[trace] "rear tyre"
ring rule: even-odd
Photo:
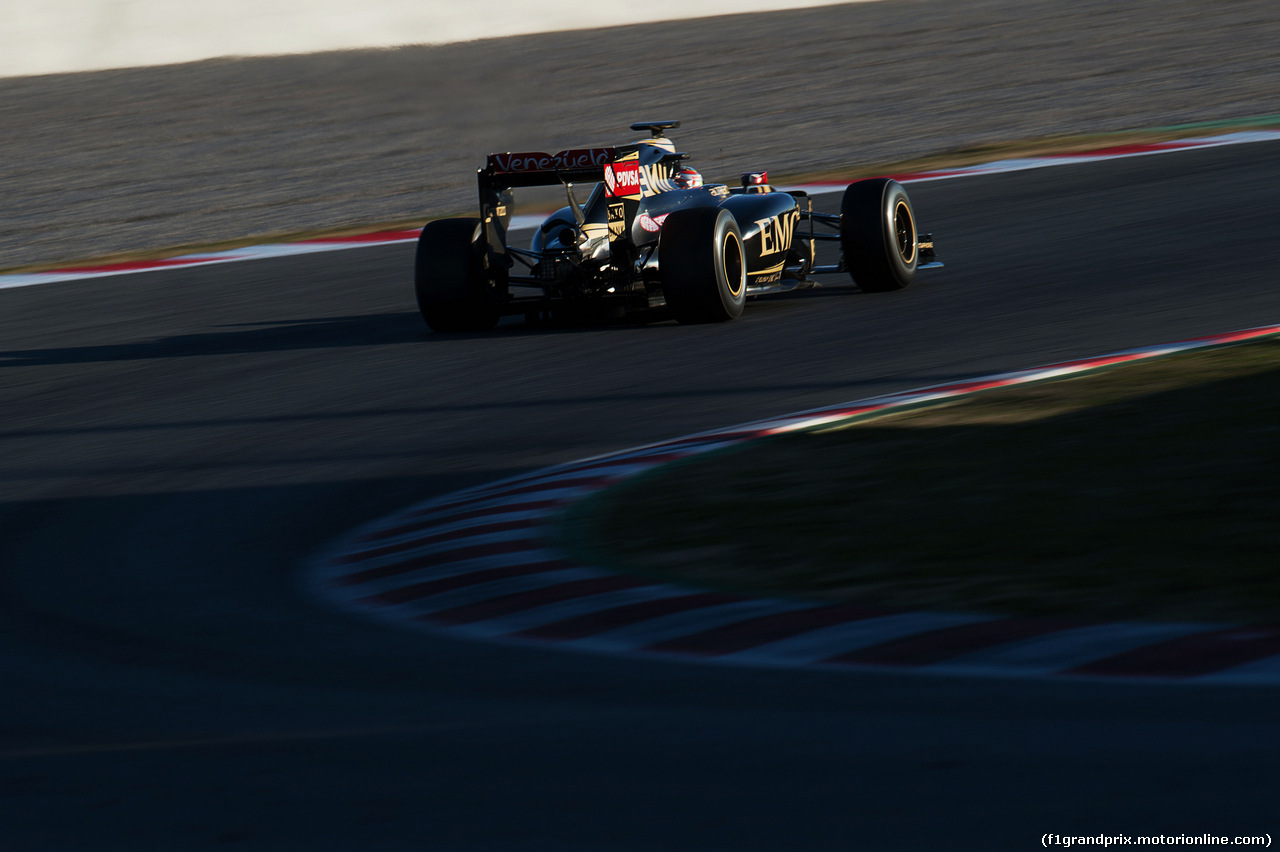
[[[435,332],[478,332],[491,330],[499,321],[504,294],[484,276],[480,240],[480,220],[473,218],[434,220],[425,226],[418,241],[415,263],[415,292],[420,313],[429,327]]]
[[[724,322],[741,316],[745,303],[747,278],[744,248],[740,230],[732,214],[722,208],[698,208],[671,213],[663,223],[659,247],[660,266],[665,300],[674,317],[682,323]]]
[[[855,182],[847,187],[842,200],[840,234],[845,265],[858,287],[865,292],[884,292],[904,289],[912,284],[919,257],[918,236],[914,212],[904,188],[894,180],[879,178]]]

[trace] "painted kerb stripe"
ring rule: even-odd
[[[912,672],[958,676],[1051,677],[1267,685],[1280,684],[1280,626],[1244,627],[1220,624],[1114,624],[959,613],[905,612],[791,600],[770,600],[658,582],[573,563],[556,546],[556,521],[569,506],[629,478],[697,455],[773,435],[804,431],[878,416],[889,411],[946,401],[992,389],[1083,374],[1137,361],[1280,335],[1278,324],[908,391],[742,424],[551,467],[437,498],[353,531],[313,563],[308,579],[314,593],[331,604],[404,628],[453,633],[481,640],[545,645],[570,650],[742,665]],[[392,537],[394,547],[369,547]]]
[[[226,251],[195,254],[163,259],[80,266],[42,272],[0,275],[0,289],[21,287],[233,262],[268,259],[304,254],[410,242],[417,239],[421,228],[306,240],[289,243],[259,245]],[[898,181],[908,183],[978,176],[1138,156],[1144,156],[1212,147],[1280,140],[1280,131],[1260,130],[1150,144],[1117,146],[1085,152],[1003,160],[968,167],[891,175]],[[841,192],[847,184],[814,183],[794,186],[786,189],[803,189],[813,194]],[[533,228],[542,222],[543,215],[514,216],[511,228]]]

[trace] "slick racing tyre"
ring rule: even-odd
[[[461,218],[432,221],[425,226],[418,241],[415,263],[415,292],[420,313],[429,327],[435,332],[478,332],[491,330],[498,322],[505,299],[501,288],[494,286],[483,274],[483,262],[479,245],[480,219]]]
[[[903,187],[893,179],[878,178],[855,182],[847,187],[841,204],[840,237],[845,265],[857,286],[865,292],[883,292],[904,289],[912,283],[918,263],[919,251],[915,216],[909,199]]]
[[[659,246],[659,259],[665,300],[675,318],[682,323],[722,322],[736,318],[742,313],[746,295],[746,263],[741,232],[732,214],[721,208],[698,208],[672,212],[663,223]]]

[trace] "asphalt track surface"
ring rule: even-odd
[[[0,291],[3,504],[0,508],[0,848],[7,850],[184,848],[305,849],[1027,849],[1051,834],[1275,834],[1280,689],[958,679],[729,668],[558,653],[395,631],[327,608],[302,590],[307,560],[344,531],[413,502],[555,463],[747,420],[917,386],[1275,322],[1280,144],[1256,144],[913,185],[912,197],[947,266],[904,293],[877,295],[831,290],[752,303],[740,321],[723,325],[530,330],[513,321],[489,335],[427,335],[412,305],[409,244]]]

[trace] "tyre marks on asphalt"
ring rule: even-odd
[[[557,518],[571,505],[629,477],[678,460],[768,436],[859,419],[902,407],[952,399],[984,390],[1097,370],[1116,364],[1280,334],[1280,326],[1269,326],[884,396],[718,430],[550,468],[446,496],[406,510],[348,535],[317,562],[310,578],[316,593],[339,606],[401,627],[584,651],[759,666],[902,671],[955,675],[1076,677],[1251,684],[1280,684],[1280,628],[1202,624],[1089,623],[1057,619],[932,612],[898,612],[852,605],[763,598],[687,587],[574,563],[557,545]]]

